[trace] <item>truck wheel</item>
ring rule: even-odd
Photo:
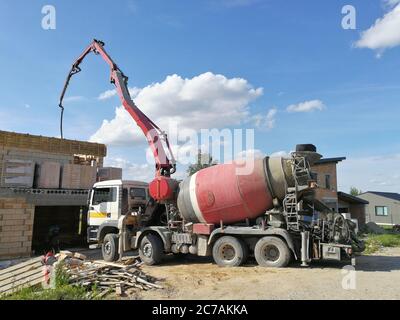
[[[286,243],[282,239],[275,237],[266,236],[260,239],[256,244],[254,251],[255,258],[258,264],[263,267],[273,267],[278,268],[285,267],[289,264],[291,257],[291,252]]]
[[[164,250],[163,243],[159,237],[153,234],[148,234],[142,238],[139,248],[139,255],[142,261],[147,265],[154,265],[159,264],[162,260],[164,255],[163,250]]]
[[[248,249],[246,244],[241,240],[237,238],[230,236],[223,236],[217,240],[214,244],[212,253],[215,262],[220,266],[227,267],[231,267],[240,266],[247,259],[248,253]]]
[[[119,241],[118,236],[117,234],[107,234],[104,238],[102,245],[102,255],[104,260],[110,262],[117,261],[119,257],[118,250],[118,245]]]

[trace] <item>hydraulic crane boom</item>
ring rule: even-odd
[[[63,130],[62,126],[64,109],[63,104],[64,97],[70,81],[73,76],[81,71],[80,65],[86,56],[90,53],[100,54],[110,67],[111,71],[110,81],[114,84],[119,97],[124,107],[129,113],[144,133],[150,146],[154,156],[156,164],[156,177],[168,177],[176,171],[176,163],[166,134],[150,119],[137,107],[131,98],[128,88],[128,79],[104,49],[104,42],[95,39],[78,58],[73,65],[68,75],[59,100],[59,106],[61,109],[61,122],[60,124],[61,138],[63,138]],[[167,148],[169,156],[167,154],[166,149]],[[163,145],[164,140],[166,147]]]

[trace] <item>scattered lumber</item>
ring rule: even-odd
[[[119,263],[115,262],[109,262],[97,260],[93,261],[87,260],[85,255],[68,251],[61,251],[59,254],[42,257],[38,257],[2,270],[0,270],[0,296],[10,294],[23,288],[37,285],[50,279],[50,272],[54,272],[57,268],[61,268],[68,274],[70,284],[76,286],[84,287],[88,292],[88,298],[95,299],[99,299],[104,297],[113,292],[118,296],[123,296],[135,294],[139,290],[163,289],[161,285],[154,283],[158,280],[145,274],[139,267],[142,263],[138,257],[132,257]]]
[[[141,261],[137,258],[131,258],[123,263],[108,262],[97,260],[84,262],[81,266],[73,265],[75,266],[68,265],[68,259],[65,260],[66,264],[65,269],[70,278],[70,283],[77,286],[84,287],[89,291],[93,288],[97,288],[100,292],[96,297],[104,297],[107,293],[114,292],[118,296],[123,296],[127,293],[132,294],[138,290],[162,289],[162,286],[155,283],[158,280],[145,274],[139,268]]]

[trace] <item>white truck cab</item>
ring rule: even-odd
[[[88,225],[87,238],[89,243],[94,243],[101,244],[107,234],[112,233],[118,234],[118,221],[121,216],[133,212],[138,212],[144,209],[149,199],[148,187],[148,183],[139,181],[115,180],[109,180],[95,183],[90,193],[88,201]]]

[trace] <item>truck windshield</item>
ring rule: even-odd
[[[146,192],[145,188],[131,188],[130,190],[130,194],[131,198],[139,198],[146,199]]]
[[[112,188],[96,188],[94,189],[93,200],[93,205],[97,205],[101,203],[110,202],[115,202],[116,200],[116,188],[114,187],[110,187]]]

